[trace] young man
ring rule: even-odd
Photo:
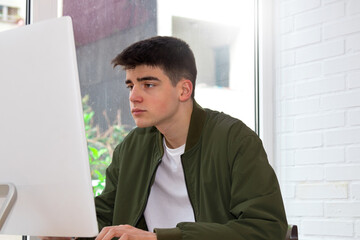
[[[257,135],[240,121],[222,113],[201,108],[194,99],[194,90],[197,71],[194,56],[188,45],[182,40],[171,37],[155,37],[132,44],[113,60],[114,67],[120,65],[125,69],[131,112],[137,126],[114,151],[113,160],[107,171],[106,186],[102,194],[95,199],[99,226],[101,231],[96,239],[107,240],[114,238],[134,240],[140,239],[163,240],[206,240],[219,239],[232,240],[259,239],[284,240],[286,232],[287,223],[279,186],[273,170],[269,164],[261,142]]]

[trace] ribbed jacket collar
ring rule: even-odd
[[[195,146],[198,142],[201,136],[201,135],[206,118],[206,112],[194,99],[193,104],[193,110],[191,115],[190,124],[189,128],[186,142],[185,151],[186,152]],[[158,149],[160,150],[160,154],[162,157],[163,153],[162,142],[163,135],[154,127],[153,127],[155,131],[159,132],[158,133],[157,142]]]
[[[194,147],[199,140],[201,135],[206,118],[206,113],[204,109],[194,100],[193,103],[193,109],[191,117],[189,129],[187,138],[186,143],[185,152],[189,150]]]

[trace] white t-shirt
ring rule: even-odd
[[[164,147],[164,155],[156,173],[154,184],[152,185],[144,215],[148,228],[148,230],[152,232],[154,228],[171,228],[176,227],[177,223],[182,222],[195,222],[193,209],[190,202],[185,182],[183,169],[180,156],[184,153],[185,145],[175,149],[171,149],[167,147],[164,139],[163,143]]]

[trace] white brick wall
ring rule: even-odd
[[[320,0],[295,0],[291,1],[281,1],[283,2],[281,6],[281,15],[284,16],[292,16],[302,12],[307,11],[320,6],[321,2]]]
[[[340,128],[335,130],[327,131],[324,134],[324,144],[327,146],[342,145],[346,145],[360,142],[360,128],[358,127],[356,128]],[[360,176],[360,171],[359,174]]]
[[[296,29],[300,29],[306,27],[307,27],[336,19],[345,15],[345,6],[343,2],[339,3],[331,4],[331,5],[323,7],[324,8],[316,8],[315,10],[311,10],[302,14],[296,15],[294,20],[295,26]]]
[[[287,214],[288,217],[301,217],[306,219],[306,217],[320,217],[324,215],[324,204],[320,201],[288,201],[285,207]],[[293,224],[292,221],[291,224]]]
[[[339,18],[338,21],[334,21],[329,23],[325,23],[325,25],[323,28],[323,38],[326,40],[330,38],[340,37],[342,38],[347,35],[350,34],[355,33],[359,33],[360,31],[360,16],[347,16],[344,18]],[[344,0],[344,2],[349,2],[345,0]]]
[[[353,236],[354,228],[354,224],[352,221],[348,221],[320,220],[304,220],[303,223],[304,230],[304,234],[318,235],[325,236]]]
[[[344,112],[330,112],[332,113],[319,114],[302,117],[296,118],[295,121],[295,129],[300,132],[303,131],[310,131],[314,130],[323,129],[336,128],[344,126],[345,122],[345,116]]]
[[[276,156],[279,176],[289,223],[298,225],[300,238],[306,240],[330,240],[347,239],[360,240],[360,0],[274,0],[276,30],[275,34],[276,84]]]
[[[329,199],[327,198],[336,199],[346,199],[348,196],[348,184],[346,183],[332,182],[328,182],[326,183],[314,183],[298,184],[296,187],[296,194],[297,198],[302,199]]]
[[[297,166],[304,165],[316,164],[335,163],[344,163],[345,159],[345,152],[344,147],[326,148],[321,147],[319,148],[314,148],[297,150],[295,153],[295,163]],[[357,154],[356,149],[352,149],[354,150],[349,150],[349,156],[353,156]]]
[[[352,200],[360,200],[360,183],[354,183],[352,184],[351,185],[351,194],[350,196]]]
[[[356,13],[360,13],[360,1],[356,0],[353,0],[349,1],[349,2],[347,10],[349,11],[349,15],[356,14]]]
[[[303,97],[322,94],[327,93],[336,92],[340,91],[345,90],[346,83],[344,75],[334,75],[336,76],[327,77],[299,83],[294,87],[295,91],[295,97]]]
[[[350,89],[353,88],[360,88],[360,80],[359,82],[360,76],[360,72],[352,72],[348,74],[348,86]]]
[[[348,113],[348,121],[350,125],[360,125],[360,109],[356,109],[354,110],[350,110]]]
[[[288,183],[293,181],[297,182],[312,181],[320,181],[324,180],[324,169],[320,166],[310,166],[306,167],[302,166],[303,167],[294,166],[296,167],[285,167],[284,170],[285,179],[286,179]]]
[[[325,167],[325,179],[329,181],[349,181],[360,180],[360,164],[356,165],[352,164],[338,164],[340,165],[328,166],[330,167]]]
[[[334,41],[329,41],[324,43],[314,44],[301,48],[296,51],[296,56],[295,60],[299,65],[299,63],[310,62],[316,60],[323,59],[344,54],[345,50],[345,45],[344,40],[336,40]]]
[[[357,220],[355,223],[355,235],[356,237],[360,237],[360,220]]]
[[[346,51],[359,51],[360,49],[360,34],[354,34],[356,35],[352,35],[346,38]]]
[[[360,164],[360,146],[350,146],[352,147],[348,147],[346,153],[346,157],[348,161],[349,162],[359,162]]]
[[[352,70],[356,70],[360,68],[360,55],[358,54],[350,54],[339,58],[333,59],[328,60],[323,62],[324,68],[324,74],[331,74],[335,73],[351,71]],[[360,18],[358,20],[360,23]]]
[[[281,109],[281,114],[284,116],[294,115],[310,113],[315,113],[319,111],[320,101],[320,99],[316,97],[311,98],[295,100],[285,101],[282,102]]]
[[[285,82],[293,82],[306,79],[310,79],[321,76],[322,67],[322,63],[312,63],[314,64],[301,65],[293,67],[285,68],[281,69],[282,73],[281,80]]]
[[[298,31],[294,33],[290,33],[282,37],[282,46],[284,50],[288,49],[307,45],[312,43],[316,43],[320,42],[321,36],[321,32],[319,27],[315,27],[315,28],[309,30],[305,29],[307,30]]]
[[[324,207],[325,209],[325,216],[330,217],[340,217],[359,218],[360,216],[360,202],[353,202],[343,201],[341,202],[326,202]]]

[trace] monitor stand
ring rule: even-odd
[[[0,206],[0,231],[10,211],[16,200],[16,189],[14,185],[10,183],[6,183],[8,184],[0,184],[0,199],[4,199],[4,201],[0,201],[3,203]]]

